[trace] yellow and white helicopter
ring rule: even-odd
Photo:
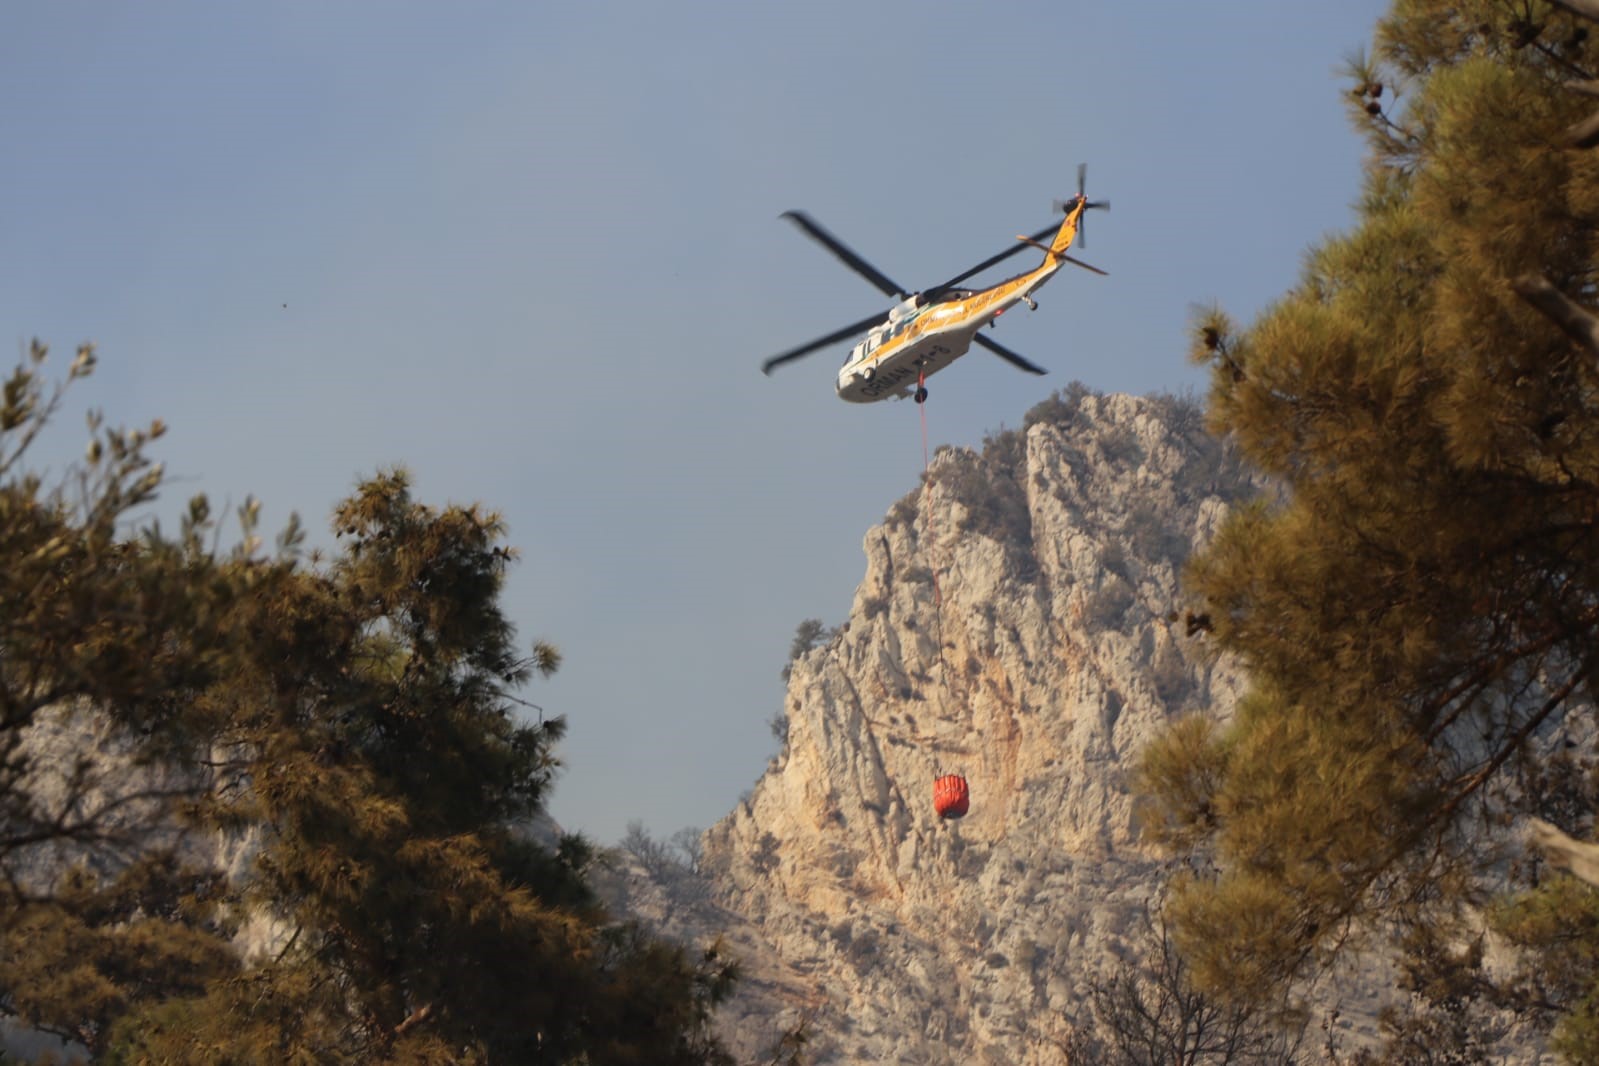
[[[893,307],[764,361],[763,373],[865,331],[866,335],[853,349],[837,376],[836,392],[845,401],[865,403],[891,397],[913,396],[918,404],[926,399],[925,379],[966,353],[974,342],[1028,373],[1042,374],[1046,371],[978,332],[1018,302],[1037,309],[1032,294],[1067,262],[1102,275],[1108,273],[1066,254],[1079,235],[1084,210],[1109,208],[1109,202],[1090,202],[1084,192],[1085,169],[1078,167],[1078,195],[1055,206],[1066,213],[1063,220],[1028,236],[1018,236],[1020,243],[931,288],[911,294],[875,268],[800,210],[783,215],[883,292],[901,301]],[[959,287],[961,283],[1030,246],[1046,253],[1043,262],[1032,270],[978,291]],[[1053,233],[1051,244],[1041,243]]]

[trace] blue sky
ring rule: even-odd
[[[762,377],[760,359],[883,308],[877,292],[777,218],[803,207],[904,286],[930,286],[1049,222],[1050,201],[1073,193],[1077,162],[1114,211],[1090,217],[1084,257],[1112,275],[1064,274],[1041,293],[1038,314],[1010,314],[994,336],[1052,371],[1037,379],[978,352],[932,380],[927,416],[934,443],[975,444],[1075,378],[1104,391],[1183,390],[1201,382],[1184,357],[1192,307],[1217,302],[1246,321],[1294,281],[1307,246],[1351,222],[1362,148],[1344,120],[1338,71],[1385,7],[1374,0],[1084,3],[745,3],[81,3],[8,5],[1,14],[0,321],[20,351],[36,335],[66,358],[80,340],[98,344],[102,370],[75,395],[58,454],[74,454],[84,406],[128,425],[163,417],[171,505],[199,490],[235,503],[256,494],[269,529],[298,511],[324,544],[327,514],[363,473],[402,462],[429,503],[480,501],[504,514],[522,557],[505,599],[524,639],[550,638],[567,656],[560,674],[525,694],[570,724],[553,812],[564,825],[610,842],[635,818],[660,835],[722,817],[765,768],[789,640],[801,619],[842,620],[864,568],[861,539],[921,471],[921,434],[914,404],[843,405],[831,392],[843,347]]]

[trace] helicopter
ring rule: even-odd
[[[1033,294],[1066,262],[1102,275],[1108,273],[1066,254],[1080,233],[1085,209],[1109,209],[1109,201],[1089,202],[1084,191],[1086,167],[1078,166],[1078,195],[1054,206],[1065,218],[1029,236],[1017,236],[1018,244],[929,289],[912,294],[883,274],[802,211],[788,211],[782,215],[884,293],[899,300],[893,307],[770,358],[762,364],[763,373],[866,331],[865,337],[853,346],[837,377],[836,392],[842,400],[859,403],[910,396],[919,404],[927,399],[926,378],[951,364],[975,343],[1027,373],[1042,374],[1047,371],[979,332],[984,325],[992,326],[1007,309],[1021,302],[1036,310]],[[1046,253],[1040,266],[983,289],[962,288],[961,283],[1030,246]]]

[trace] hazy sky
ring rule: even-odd
[[[1246,320],[1295,280],[1306,247],[1350,222],[1362,148],[1343,117],[1341,63],[1369,42],[1377,0],[1050,2],[315,3],[12,3],[1,12],[0,320],[19,352],[34,335],[53,344],[63,369],[78,341],[97,342],[102,370],[78,392],[57,456],[77,453],[84,406],[128,425],[164,417],[170,499],[261,497],[269,529],[297,510],[325,545],[327,514],[362,474],[403,462],[427,503],[480,501],[504,514],[522,557],[505,599],[524,639],[552,639],[567,657],[559,675],[524,694],[570,724],[553,812],[563,825],[611,842],[637,817],[659,835],[717,821],[765,769],[789,641],[800,620],[842,621],[863,571],[862,537],[919,478],[922,442],[914,404],[844,405],[831,392],[843,346],[762,377],[760,359],[883,308],[878,293],[777,217],[804,207],[902,285],[930,286],[1042,226],[1088,162],[1090,196],[1112,199],[1114,211],[1090,216],[1084,257],[1112,275],[1067,271],[1041,293],[1039,313],[1007,315],[994,337],[1052,370],[1038,379],[977,352],[933,380],[927,412],[933,443],[975,444],[1075,378],[1104,391],[1182,390],[1201,383],[1184,358],[1191,307],[1216,302]]]

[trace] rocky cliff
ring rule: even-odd
[[[1226,716],[1244,682],[1240,670],[1191,632],[1178,578],[1185,558],[1212,535],[1231,507],[1263,490],[1203,428],[1199,407],[1179,399],[1095,395],[1077,385],[1030,411],[1023,429],[993,435],[981,450],[942,450],[920,489],[899,501],[865,539],[866,570],[846,619],[793,661],[781,719],[784,745],[746,799],[703,837],[691,862],[635,863],[611,882],[619,906],[693,943],[723,934],[746,963],[740,994],[720,1015],[742,1062],[773,1062],[772,1038],[803,1023],[812,1063],[1081,1064],[1098,1028],[1092,993],[1160,954],[1157,909],[1168,860],[1144,840],[1132,778],[1140,750],[1167,721],[1189,712]],[[1340,1061],[1380,1043],[1378,1012],[1431,1010],[1403,988],[1389,955],[1375,946],[1308,991],[1309,1025],[1292,1061]],[[1535,1022],[1492,1009],[1468,1021],[1481,1062],[1552,1063]],[[940,821],[932,807],[933,779],[951,771],[970,780],[971,810],[961,821]],[[1253,1061],[1287,1061],[1282,1045]]]
[[[727,1017],[732,1040],[752,1056],[776,1029],[807,1016],[819,1062],[1060,1063],[1074,1026],[1089,1023],[1088,983],[1143,938],[1163,859],[1140,840],[1140,811],[1129,780],[1140,748],[1173,716],[1229,705],[1241,677],[1187,632],[1177,578],[1185,557],[1254,486],[1202,427],[1196,406],[1176,399],[1099,396],[1074,388],[1035,409],[1024,428],[991,437],[982,451],[942,450],[923,488],[901,500],[865,538],[866,571],[846,620],[792,664],[786,697],[787,741],[745,802],[704,836],[701,867],[707,877],[633,886],[629,906],[690,936],[725,931],[748,960],[749,980]],[[932,780],[946,772],[963,773],[972,786],[971,812],[961,821],[941,822],[932,809]]]

